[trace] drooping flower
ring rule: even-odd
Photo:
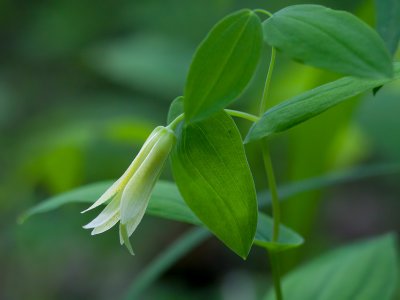
[[[131,254],[133,253],[129,238],[136,229],[144,215],[153,189],[158,179],[164,164],[167,159],[176,139],[173,131],[167,127],[159,126],[153,130],[136,157],[121,177],[91,206],[83,212],[89,211],[110,200],[108,204],[98,216],[84,227],[86,229],[92,229],[92,235],[102,233],[120,222],[119,229],[120,241],[121,245],[125,244]]]

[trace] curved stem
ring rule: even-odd
[[[272,202],[273,216],[273,234],[272,241],[277,242],[279,238],[280,211],[280,206],[275,177],[268,146],[267,140],[263,138],[262,148],[263,158],[265,169],[267,174],[269,187],[271,195]],[[266,109],[272,75],[273,70],[274,68],[276,53],[275,49],[272,47],[271,53],[271,57],[265,84],[263,93],[262,98],[260,104],[260,115],[262,115]]]
[[[228,109],[223,110],[230,115],[235,117],[239,117],[243,119],[245,119],[252,122],[257,122],[259,119],[260,118],[256,116],[251,114],[240,111],[239,111]]]
[[[266,10],[262,9],[255,9],[254,12],[259,13],[261,13],[267,15],[268,17],[272,17],[273,15],[273,14]]]
[[[245,119],[252,122],[257,122],[259,119],[260,118],[256,116],[245,112],[234,110],[228,109],[224,109],[225,112],[230,115],[235,117],[239,117],[243,119]],[[167,127],[171,129],[171,130],[175,130],[177,126],[180,122],[184,120],[184,113],[182,113],[171,122]]]
[[[280,205],[276,182],[267,140],[265,137],[262,141],[262,153],[264,165],[268,180],[268,185],[270,190],[272,207],[273,221],[273,225],[272,242],[278,242],[279,238],[280,214]],[[280,278],[279,261],[279,254],[272,251],[269,251],[271,264],[271,269],[276,299],[283,300]],[[276,52],[275,48],[272,47],[271,53],[271,57],[263,93],[260,103],[260,116],[264,113],[267,107],[267,102],[269,94],[269,90],[275,62]]]
[[[267,101],[269,94],[269,89],[272,76],[272,73],[274,68],[276,55],[276,51],[274,47],[272,47],[271,51],[271,55],[269,67],[267,75],[264,89],[262,99],[260,103],[260,107],[259,112],[260,110],[260,115],[264,113],[267,107]]]
[[[279,199],[276,182],[273,168],[270,154],[268,145],[266,140],[263,140],[262,154],[263,156],[264,166],[267,174],[268,180],[268,185],[270,190],[271,198],[271,202],[273,214],[273,225],[272,242],[278,242],[279,236],[280,214],[280,206]]]
[[[171,130],[175,130],[177,126],[180,122],[184,120],[184,115],[183,113],[181,114],[174,119],[167,127],[171,129]]]

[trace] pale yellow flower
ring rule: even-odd
[[[120,244],[125,244],[131,254],[133,253],[129,238],[136,229],[144,215],[154,186],[158,179],[164,164],[167,159],[176,139],[173,131],[167,127],[159,126],[151,133],[139,153],[125,172],[93,205],[83,212],[90,210],[110,200],[110,201],[101,213],[93,220],[83,227],[87,229],[92,229],[92,235],[101,233],[109,229],[119,222]]]

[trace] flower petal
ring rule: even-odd
[[[119,233],[120,231],[120,239],[122,239],[124,243],[131,255],[134,255],[134,253],[131,245],[129,240],[129,236],[128,235],[126,226],[122,224],[120,224]]]
[[[138,221],[139,223],[143,216],[155,184],[162,170],[164,164],[174,144],[175,140],[174,133],[165,128],[167,131],[163,131],[163,133],[140,166],[130,179],[122,193],[121,204],[121,223],[125,224],[133,219],[137,219],[137,216],[141,216]]]
[[[114,226],[116,224],[117,224],[120,219],[120,214],[118,210],[113,216],[104,223],[101,225],[95,228],[94,229],[91,233],[93,235],[99,234],[104,232],[108,230]]]
[[[153,131],[147,139],[145,143],[135,158],[127,169],[119,179],[109,188],[106,191],[100,198],[87,209],[80,213],[84,213],[97,207],[101,205],[113,197],[117,193],[124,188],[128,181],[131,176],[135,173],[136,169],[140,166],[142,162],[147,156],[157,141],[163,127],[158,125]]]
[[[122,194],[121,207],[121,223],[126,224],[133,219],[136,219],[136,216],[140,215],[143,216],[148,204],[152,190],[154,186],[153,182],[144,184],[138,185],[138,182],[140,182],[140,177],[141,173],[137,172],[138,176],[133,176],[127,185]],[[154,176],[157,176],[159,174],[154,174]],[[140,222],[140,220],[137,221]]]
[[[162,126],[157,126],[153,131],[147,139],[146,141],[135,158],[124,173],[120,178],[121,182],[121,185],[126,185],[129,180],[136,171],[137,169],[142,163],[146,158],[151,150],[157,142],[161,134],[161,129],[165,127]]]
[[[147,205],[147,202],[146,204],[144,200],[143,203],[145,205],[144,209],[140,211],[125,224],[123,225],[126,225],[127,232],[129,237],[131,236],[136,229],[137,227],[140,223],[145,213]]]
[[[80,213],[84,213],[97,207],[101,205],[107,201],[112,198],[116,195],[120,188],[119,187],[121,179],[122,178],[120,178],[107,189],[100,197],[97,201],[93,203],[90,207]]]
[[[162,134],[145,159],[130,179],[122,193],[121,202],[120,240],[121,245],[125,244],[129,251],[133,253],[129,238],[138,226],[144,215],[154,186],[160,174],[164,164],[175,142],[175,135],[170,129],[164,128]]]
[[[119,194],[115,196],[113,200],[109,203],[97,217],[89,223],[86,225],[82,227],[86,229],[93,228],[95,228],[104,224],[115,218],[115,215],[118,214],[118,216],[117,223],[119,219],[119,212],[121,197],[121,193],[119,193]],[[115,225],[116,221],[114,224]]]

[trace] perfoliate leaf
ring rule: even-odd
[[[398,266],[395,235],[389,234],[384,236],[373,239],[348,246],[333,251],[318,258],[288,274],[282,281],[283,295],[285,300],[308,300],[312,299],[325,300],[392,300],[398,281]],[[265,300],[272,300],[276,298],[272,290]]]
[[[315,116],[316,116],[347,99],[374,88],[400,78],[400,63],[394,63],[395,75],[392,79],[364,79],[353,77],[345,77],[330,83],[326,84],[304,93],[273,107],[263,114],[260,120],[253,124],[244,142],[249,142],[263,138],[286,130]]]
[[[368,78],[386,78],[392,76],[392,67],[390,55],[379,35],[370,27],[355,16],[347,12],[334,10],[318,5],[306,5],[290,6],[279,11],[263,23],[264,35],[268,44],[283,52],[293,59],[313,66],[327,69],[339,73]]]
[[[262,42],[262,34],[261,21],[255,13],[248,9],[244,9],[230,15],[217,23],[200,45],[195,54],[188,75],[184,93],[184,109],[186,117],[186,121],[198,121],[207,117],[217,112],[235,100],[243,91],[252,77],[260,57]]]
[[[253,242],[257,224],[257,204],[255,188],[251,172],[245,154],[240,134],[232,118],[223,111],[201,122],[187,124],[179,128],[177,145],[172,154],[172,167],[175,180],[184,199],[190,208],[207,227],[212,232],[233,251],[243,258],[247,256]]]

